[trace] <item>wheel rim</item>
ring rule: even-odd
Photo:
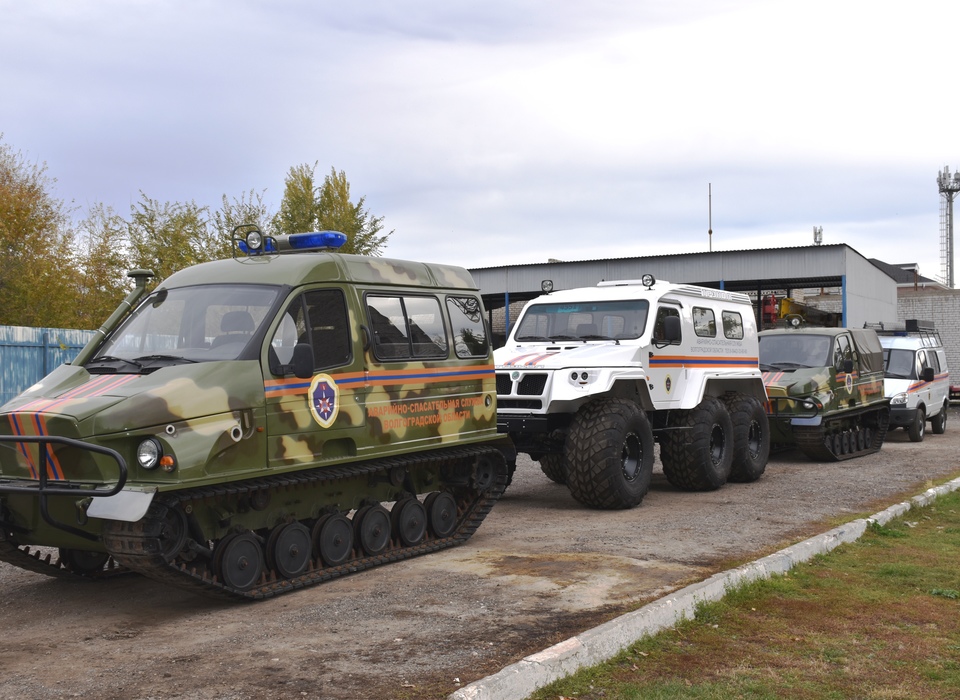
[[[250,589],[260,578],[263,570],[264,562],[263,551],[257,538],[250,532],[223,539],[217,549],[223,549],[216,558],[219,563],[219,575],[224,585],[241,591]]]
[[[722,426],[715,424],[711,430],[710,443],[709,447],[711,460],[714,465],[720,464],[723,460],[725,449],[726,436]]]
[[[495,467],[490,459],[483,458],[477,461],[473,477],[473,482],[474,488],[480,491],[485,491],[491,487],[495,479]]]
[[[186,515],[179,508],[167,508],[162,520],[159,538],[161,545],[161,554],[168,561],[174,559],[185,546],[187,537],[187,526]]]
[[[286,578],[292,578],[302,573],[306,570],[309,561],[311,549],[311,536],[309,530],[303,525],[299,523],[291,523],[280,528],[274,541],[271,552],[274,566],[279,573]]]
[[[457,520],[457,511],[456,502],[452,495],[446,492],[434,492],[428,499],[426,506],[430,528],[438,538],[445,538],[454,532]]]
[[[756,459],[760,455],[763,443],[763,432],[762,427],[759,421],[753,420],[750,424],[747,437],[747,449],[752,459]]]
[[[336,566],[347,560],[351,555],[354,541],[352,524],[348,518],[341,514],[330,514],[319,520],[314,529],[313,541],[315,550],[324,563],[329,566]]]
[[[423,540],[425,536],[427,523],[427,517],[425,507],[415,498],[410,498],[397,502],[394,506],[392,513],[393,527],[404,546],[411,546],[417,544]]]
[[[356,535],[362,549],[369,555],[375,555],[384,551],[389,543],[391,533],[389,513],[380,505],[363,508],[355,515],[355,519],[360,518],[356,525],[357,530]]]
[[[634,433],[630,433],[626,438],[623,445],[621,457],[622,465],[622,473],[625,479],[629,482],[634,481],[639,475],[641,470],[642,456],[642,445],[639,437]]]

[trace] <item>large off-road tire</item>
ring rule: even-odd
[[[601,509],[628,509],[639,504],[649,489],[654,459],[654,444],[651,426],[644,412],[633,402],[623,399],[600,399],[583,406],[574,417],[566,439],[567,484],[572,496],[584,506]]]
[[[729,479],[734,455],[733,424],[727,409],[720,400],[708,396],[696,407],[689,411],[678,411],[672,414],[668,429],[661,440],[661,458],[664,473],[670,483],[678,488],[688,491],[706,491],[718,489]]]
[[[753,396],[737,395],[726,403],[733,427],[733,459],[728,482],[747,483],[755,481],[764,473],[770,451],[770,430],[767,415],[762,403]]]
[[[922,407],[918,407],[914,422],[909,426],[907,426],[907,431],[909,435],[909,439],[914,442],[918,442],[923,441],[925,434],[925,426],[926,420],[925,409]]]
[[[540,467],[543,473],[553,482],[563,485],[567,483],[567,466],[565,457],[563,453],[549,453],[541,456],[539,460]]]
[[[946,429],[948,405],[944,404],[941,408],[938,414],[931,419],[931,426],[933,434],[944,434]]]

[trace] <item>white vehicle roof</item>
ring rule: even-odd
[[[742,304],[751,304],[750,298],[745,294],[690,285],[674,284],[664,281],[657,281],[652,288],[647,288],[638,280],[622,280],[620,281],[602,281],[595,287],[584,287],[553,292],[534,299],[530,304],[539,302],[608,301],[640,299],[658,299],[671,296],[680,296],[719,300]]]
[[[892,336],[882,335],[878,337],[883,348],[894,349],[915,350],[923,348],[930,349],[942,349],[941,345],[937,343],[932,339],[928,337],[924,338],[916,336]]]

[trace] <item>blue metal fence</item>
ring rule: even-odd
[[[73,359],[87,342],[93,337],[94,331],[6,326],[0,326],[0,406],[37,382],[58,366]]]

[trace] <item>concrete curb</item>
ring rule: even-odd
[[[819,554],[828,552],[840,545],[858,540],[873,521],[883,525],[917,507],[927,506],[943,494],[960,489],[960,477],[884,510],[868,518],[856,520],[734,569],[719,573],[636,610],[525,658],[492,675],[465,686],[450,695],[448,700],[521,700],[547,684],[571,674],[582,668],[601,663],[639,639],[673,626],[682,619],[692,619],[697,603],[721,600],[729,590],[742,584],[785,572]]]

